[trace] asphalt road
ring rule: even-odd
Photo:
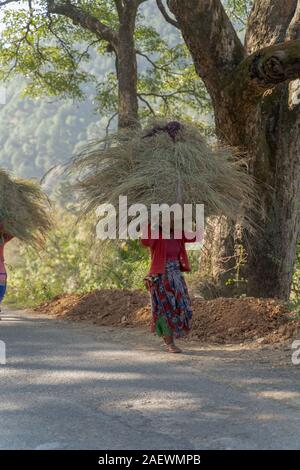
[[[25,312],[3,312],[0,324],[0,339],[6,343],[7,363],[0,366],[0,449],[177,449],[190,450],[213,449],[300,449],[300,366],[291,365],[290,350],[248,350],[242,347],[211,347],[189,344],[184,355],[169,355],[164,352],[158,339],[140,330],[105,328],[59,321]]]

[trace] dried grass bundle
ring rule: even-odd
[[[128,204],[139,203],[145,204],[149,210],[152,203],[165,203],[170,205],[176,202],[183,204],[204,204],[205,216],[225,216],[235,222],[245,209],[255,209],[257,204],[253,179],[247,174],[245,162],[233,149],[226,147],[210,147],[198,128],[188,123],[182,123],[174,139],[166,132],[157,132],[151,134],[151,127],[166,127],[166,121],[151,122],[150,128],[123,130],[100,141],[91,142],[72,162],[70,169],[77,177],[75,188],[79,191],[82,215],[86,215],[103,203],[112,203],[117,210],[119,195],[128,196]],[[250,227],[254,225],[248,216],[245,223]]]
[[[14,178],[6,171],[0,168],[0,220],[4,225],[4,230],[20,240],[32,245],[40,245],[43,241],[47,232],[51,226],[51,221],[49,211],[49,202],[47,197],[38,185],[32,181],[28,180]]]

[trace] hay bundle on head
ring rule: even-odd
[[[128,197],[128,205],[135,203],[144,203],[149,211],[152,203],[160,204],[165,203],[171,205],[176,202],[182,204],[204,204],[205,216],[225,216],[234,222],[241,213],[241,207],[250,208],[256,206],[254,184],[252,179],[245,170],[245,163],[231,148],[223,147],[211,148],[197,127],[187,123],[159,121],[144,129],[135,129],[123,130],[99,142],[93,142],[72,161],[71,170],[78,175],[76,187],[80,193],[82,214],[88,214],[102,204],[111,202],[117,210],[120,195]],[[249,218],[246,222],[251,227]]]
[[[29,180],[13,178],[9,173],[0,168],[0,221],[3,225],[4,231],[12,235],[20,240],[32,245],[40,245],[44,240],[46,233],[51,228],[51,221],[49,213],[49,202],[47,197],[37,184]]]

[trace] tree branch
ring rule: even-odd
[[[11,3],[19,3],[22,1],[20,0],[2,0],[4,1],[0,1],[0,7],[5,6]]]
[[[116,112],[112,114],[107,123],[106,128],[106,132],[105,130],[106,137],[108,137],[109,131],[109,130],[111,123],[114,119],[114,118],[118,116],[118,112]]]
[[[269,46],[273,44],[284,42],[287,30],[295,12],[297,4],[297,0],[255,0],[253,4],[252,10],[248,19],[248,26],[246,31],[245,46],[249,53],[253,53],[263,47]]]
[[[255,99],[259,96],[261,96],[267,91],[282,83],[300,78],[300,40],[295,40],[273,45],[256,52],[243,61],[237,69],[232,85],[235,89],[237,93],[243,94],[248,93],[250,99]],[[241,91],[243,88],[244,92]]]
[[[176,76],[183,76],[183,72],[175,72],[174,70],[170,70],[170,68],[173,64],[173,61],[167,62],[162,65],[159,65],[146,54],[139,50],[136,50],[136,54],[144,58],[151,64],[154,69],[162,71],[170,74]]]
[[[51,14],[56,14],[64,16],[72,20],[74,24],[78,24],[85,29],[86,29],[98,36],[99,38],[104,40],[110,43],[114,47],[116,47],[118,43],[118,36],[116,32],[97,19],[95,16],[91,15],[79,8],[72,4],[69,0],[64,2],[58,3],[54,0],[48,0],[47,2],[48,12]]]
[[[156,116],[156,114],[153,108],[148,101],[149,100],[147,100],[142,96],[144,95],[138,94],[138,98],[145,104],[146,104],[147,107],[153,116]]]
[[[163,0],[156,0],[157,5],[159,9],[166,21],[170,23],[172,25],[179,29],[179,26],[176,20],[173,19],[168,13],[162,1]]]
[[[245,26],[246,24],[246,22],[245,17],[241,16],[242,15],[237,14],[236,10],[237,6],[237,0],[233,0],[233,4],[232,5],[230,9],[229,7],[229,11],[230,15],[234,17],[241,25]],[[245,7],[245,10],[247,10],[247,7]],[[249,12],[247,16],[248,18],[249,14]],[[248,3],[246,2],[245,2],[246,4]]]
[[[122,14],[123,14],[124,8],[122,0],[114,0],[119,18],[121,18]]]
[[[223,87],[224,80],[228,79],[236,67],[246,56],[245,49],[240,41],[234,28],[228,17],[220,0],[190,0],[186,3],[181,0],[168,0],[168,6],[176,18],[184,38],[193,58],[196,70],[199,75],[204,81],[207,88],[211,96],[215,98]]]

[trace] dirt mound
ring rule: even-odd
[[[136,314],[142,309],[148,306],[149,299],[147,292],[136,291],[104,289],[94,291],[88,294],[80,295],[73,294],[60,296],[55,298],[50,302],[46,303],[35,309],[36,311],[70,319],[74,321],[90,321],[98,325],[115,326],[121,323],[129,323]]]
[[[256,340],[259,343],[271,343],[285,340],[300,335],[300,321],[293,318],[284,303],[271,299],[243,298],[239,299],[231,298],[219,298],[207,301],[195,298],[193,302],[194,317],[190,339],[219,343],[232,343]],[[83,295],[65,295],[54,299],[50,302],[38,307],[36,311],[76,321],[88,321],[98,325],[110,326],[125,325],[123,326],[148,325],[151,316],[148,293],[140,291],[116,290],[99,290]]]
[[[193,328],[191,337],[209,341],[213,341],[221,343],[230,342],[238,342],[248,340],[258,340],[263,343],[274,342],[289,338],[293,335],[298,326],[300,334],[300,322],[291,319],[291,315],[285,304],[273,299],[250,298],[218,298],[213,300],[207,301],[195,299],[193,303],[194,309],[194,313]]]

